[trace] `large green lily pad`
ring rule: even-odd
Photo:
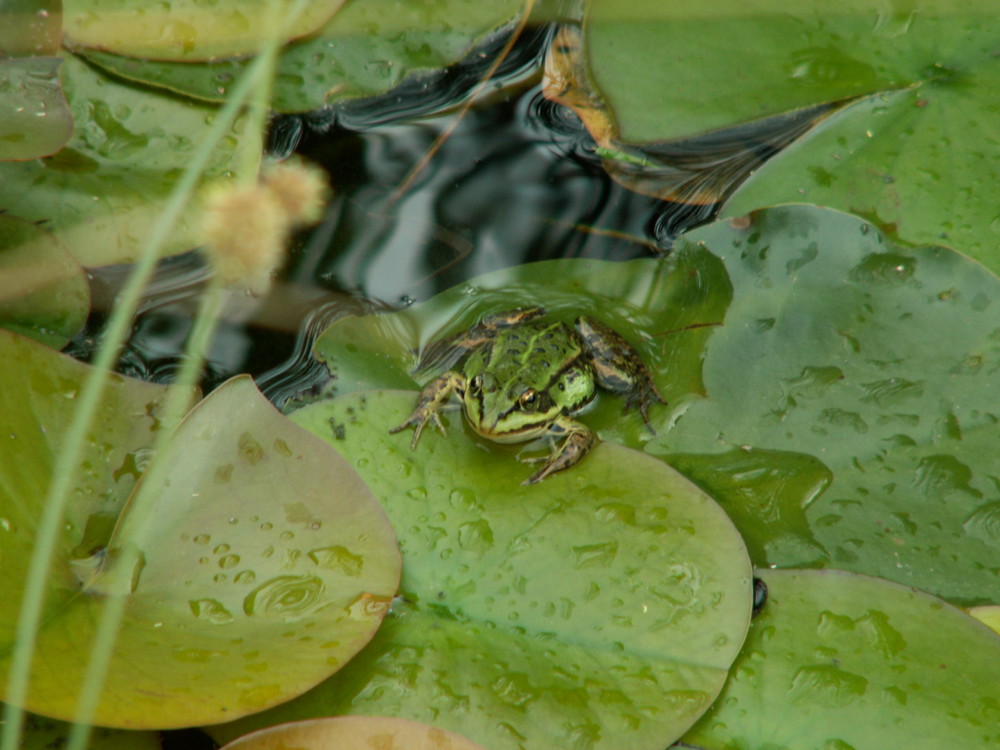
[[[313,33],[343,4],[344,0],[313,0],[297,3],[298,14],[292,19],[286,19],[296,4],[295,0],[172,0],[163,3],[150,0],[64,0],[66,38],[76,45],[114,51],[120,54],[157,59],[180,60],[202,60],[253,54],[277,32],[279,43]]]
[[[626,142],[646,142],[681,139],[820,104],[858,100],[760,168],[732,199],[725,213],[734,217],[761,205],[804,200],[860,214],[896,239],[913,245],[945,243],[972,255],[996,271],[1000,269],[1000,236],[990,187],[1000,179],[1000,144],[993,126],[1000,91],[996,7],[990,0],[977,0],[957,6],[946,0],[920,0],[895,7],[867,0],[845,2],[769,0],[752,4],[731,0],[707,4],[688,0],[666,3],[649,0],[591,0],[585,34],[591,73]]]
[[[110,597],[126,597],[124,618],[94,721],[102,725],[129,728],[182,726],[220,721],[262,709],[300,693],[342,666],[373,635],[399,580],[399,554],[386,518],[362,480],[330,447],[278,414],[244,376],[217,389],[187,416],[157,459],[166,467],[156,486],[144,488],[140,480],[157,426],[157,402],[164,389],[115,377],[59,540],[34,661],[27,709],[57,718],[72,718],[96,623]],[[5,684],[26,568],[49,476],[86,367],[11,334],[0,333],[7,377],[0,394],[5,419],[0,527],[4,535],[2,584],[9,604],[0,620],[0,685]],[[138,565],[125,571],[117,562],[128,548],[139,550]]]
[[[871,748],[905,747],[914,750],[936,750],[943,747],[982,748],[1000,746],[1000,696],[997,689],[1000,670],[1000,638],[968,615],[925,593],[886,581],[838,571],[787,571],[761,571],[769,591],[768,602],[756,620],[720,699],[683,740],[705,750],[737,748]]]
[[[295,701],[214,732],[227,738],[252,728],[300,718],[347,714],[400,716],[459,733],[489,748],[574,747],[662,750],[711,703],[742,641],[751,609],[751,575],[745,550],[730,520],[708,496],[660,461],[620,446],[602,443],[575,468],[530,487],[520,485],[522,475],[511,448],[494,450],[470,438],[455,417],[448,435],[426,434],[416,452],[409,449],[410,436],[386,431],[413,407],[415,392],[370,390],[315,404],[294,413],[294,420],[333,443],[369,481],[397,530],[404,561],[404,578],[393,611],[372,643],[336,676]]]
[[[386,93],[413,71],[444,68],[460,59],[482,36],[513,20],[522,4],[519,0],[449,0],[433,3],[400,3],[396,0],[351,0],[311,37],[285,46],[280,52],[271,107],[283,112],[300,112],[316,109],[342,99]],[[87,59],[119,76],[215,103],[224,101],[231,84],[247,67],[249,60],[216,60],[202,64],[142,60],[95,50],[79,50]]]
[[[1000,398],[1000,333],[995,312],[1000,295],[1000,281],[978,264],[945,248],[904,249],[893,245],[867,222],[836,212],[801,205],[760,210],[743,219],[718,222],[685,234],[676,245],[677,254],[714,251],[724,262],[734,289],[725,325],[715,331],[706,349],[703,374],[708,398],[693,403],[672,428],[647,443],[646,450],[662,456],[707,489],[737,518],[759,565],[792,566],[806,562],[862,572],[913,585],[962,604],[994,602],[999,588],[996,477],[1000,468],[995,442]],[[810,460],[790,460],[788,453],[805,454]]]
[[[83,327],[89,312],[90,292],[83,270],[55,235],[32,223],[6,215],[0,215],[0,327],[32,337],[54,348],[60,348]]]
[[[73,55],[67,55],[62,70],[62,80],[77,128],[68,145],[49,159],[0,163],[0,204],[10,215],[34,222],[44,222],[84,266],[96,266],[133,260],[145,245],[155,221],[192,154],[209,129],[217,109],[116,82]],[[218,146],[203,177],[203,185],[212,180],[231,177],[235,171],[260,160],[261,133],[247,131],[241,118]],[[161,252],[167,254],[188,250],[200,243],[199,211],[190,210],[181,217]]]

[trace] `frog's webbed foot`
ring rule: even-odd
[[[442,434],[446,436],[446,430],[440,419],[439,412],[455,390],[462,390],[464,386],[464,378],[455,373],[447,373],[437,378],[425,387],[422,391],[416,407],[407,420],[398,426],[389,430],[389,434],[394,434],[414,425],[415,429],[411,444],[411,449],[415,449],[424,428],[429,422],[433,422],[436,427]]]
[[[622,396],[625,400],[624,412],[637,407],[647,427],[655,434],[648,415],[649,409],[654,403],[667,403],[658,390],[648,369],[634,348],[617,332],[600,322],[585,316],[576,319],[576,329],[591,359],[591,363],[597,383],[600,387]]]
[[[566,436],[561,445],[553,449],[548,456],[522,459],[524,463],[545,462],[542,468],[523,481],[522,485],[536,484],[554,473],[571,467],[581,460],[597,441],[596,435],[583,425],[565,417],[560,417],[549,429],[548,437],[555,439]]]

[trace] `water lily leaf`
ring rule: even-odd
[[[31,223],[5,215],[0,215],[0,327],[34,338],[50,347],[59,349],[82,328],[89,312],[90,290],[82,268],[53,234]]]
[[[93,727],[87,746],[88,750],[161,750],[160,733],[151,731],[127,731],[97,727]],[[20,750],[48,750],[65,747],[72,725],[31,714],[27,714]]]
[[[766,0],[752,5],[733,0],[705,4],[689,0],[667,3],[648,0],[592,0],[584,33],[590,72],[625,141],[633,143],[682,139],[821,104],[856,101],[759,168],[731,199],[724,215],[736,217],[761,206],[801,200],[831,206],[863,216],[895,239],[913,245],[947,243],[1000,272],[1000,249],[995,202],[986,187],[1000,181],[1000,145],[993,128],[1000,87],[1000,63],[995,55],[1000,38],[992,21],[997,7],[989,0],[976,0],[957,7],[943,0],[922,0],[892,9],[868,0],[832,4],[821,1]]]
[[[994,200],[980,187],[1000,182],[1000,141],[993,133],[992,125],[1000,100],[1000,61],[992,54],[980,63],[952,71],[939,70],[937,76],[914,88],[872,95],[836,114],[752,175],[733,195],[722,211],[724,216],[738,216],[757,206],[793,201],[806,201],[838,208],[863,216],[892,238],[910,244],[946,244],[974,257],[995,273],[1000,273],[1000,218]]]
[[[451,418],[449,435],[425,435],[417,452],[409,449],[410,436],[386,431],[413,408],[414,392],[368,391],[310,405],[292,415],[294,420],[332,442],[370,482],[397,530],[404,559],[404,577],[394,611],[372,643],[338,674],[298,700],[217,731],[217,737],[288,719],[346,714],[392,715],[430,723],[494,749],[523,747],[664,748],[709,705],[743,639],[751,604],[751,577],[745,550],[730,520],[708,496],[660,461],[620,446],[602,443],[576,467],[532,487],[521,486],[512,449],[485,450]]]
[[[837,571],[787,571],[761,571],[769,591],[768,602],[756,620],[720,699],[683,741],[708,750],[739,747],[851,748],[884,747],[934,748],[953,747],[985,748],[1000,744],[1000,700],[997,693],[997,676],[1000,672],[1000,638],[958,609],[917,590],[878,579]]]
[[[174,60],[201,60],[255,54],[265,40],[271,39],[277,27],[283,35],[280,42],[314,33],[343,4],[344,0],[323,0],[308,2],[287,29],[281,27],[295,0],[283,0],[278,5],[272,0],[173,0],[167,2],[155,2],[151,0],[64,0],[66,37],[76,45],[108,50],[129,56]]]
[[[19,57],[43,57],[55,55],[60,47],[62,32],[62,0],[5,0],[0,11],[0,57],[14,58]]]
[[[310,111],[343,99],[381,94],[389,91],[413,71],[444,68],[460,59],[483,36],[514,19],[522,3],[518,0],[456,0],[427,4],[400,3],[396,0],[365,0],[346,3],[315,35],[284,47],[280,53],[271,107],[282,112]],[[94,63],[120,76],[208,101],[223,102],[231,83],[250,62],[246,60],[216,60],[202,64],[184,64],[136,59],[94,50],[78,50]]]
[[[0,161],[33,159],[56,153],[70,138],[73,131],[73,118],[62,91],[58,73],[63,61],[53,57],[24,57],[0,60],[0,105],[4,114],[0,119]]]
[[[396,718],[373,716],[369,717],[346,716],[335,718],[301,721],[264,729],[242,737],[226,745],[224,750],[282,750],[293,746],[302,750],[326,750],[334,747],[349,750],[353,748],[383,748],[387,750],[402,748],[409,750],[485,750],[483,748],[458,735],[427,725]]]
[[[985,605],[983,606],[970,608],[968,611],[971,616],[988,626],[1000,636],[1000,605]]]
[[[179,726],[223,720],[257,710],[296,695],[333,672],[372,636],[398,583],[399,557],[387,519],[363,482],[330,447],[276,413],[247,378],[238,378],[217,390],[189,414],[159,458],[168,468],[161,487],[147,488],[145,513],[155,517],[155,533],[143,531],[143,506],[121,505],[142,474],[157,425],[157,401],[164,389],[115,377],[60,539],[34,662],[27,709],[60,719],[72,717],[92,635],[104,605],[110,596],[127,596],[125,617],[95,720],[102,725],[130,728]],[[1,331],[6,378],[0,399],[6,420],[0,524],[3,535],[3,588],[10,603],[0,621],[0,683],[4,685],[28,560],[51,471],[85,367],[27,340]],[[140,549],[140,565],[123,573],[114,563],[129,544]]]
[[[571,323],[579,314],[594,316],[629,339],[649,367],[668,406],[655,405],[649,412],[654,429],[663,429],[693,401],[704,397],[700,361],[708,338],[724,318],[731,292],[723,266],[708,252],[696,252],[664,260],[642,259],[624,263],[584,260],[561,260],[535,263],[496,271],[473,279],[469,284],[453,288],[418,306],[398,313],[344,318],[336,322],[316,340],[315,353],[331,369],[337,394],[377,387],[421,388],[450,364],[438,361],[418,372],[413,372],[433,342],[468,328],[485,315],[520,307],[543,306],[550,317]],[[637,448],[653,436],[635,411],[622,419],[622,401],[608,394],[583,419],[604,438]]]
[[[693,402],[669,432],[663,432],[646,444],[646,450],[673,460],[732,513],[749,542],[757,565],[789,566],[809,562],[871,574],[915,586],[962,604],[992,603],[1000,586],[996,557],[1000,536],[1000,510],[994,478],[1000,470],[995,441],[1000,395],[1000,335],[995,316],[1000,280],[973,261],[945,248],[906,249],[893,245],[867,222],[833,211],[803,205],[764,209],[740,220],[716,222],[680,237],[676,253],[713,251],[725,262],[734,290],[725,325],[715,330],[706,348],[703,373],[708,398]],[[830,472],[809,464],[790,465],[785,452],[807,454]]]
[[[215,108],[181,101],[174,97],[120,84],[69,54],[62,69],[63,84],[77,128],[68,145],[54,156],[33,161],[0,163],[0,204],[9,214],[34,222],[45,222],[85,267],[132,261],[143,247],[168,195],[215,115]],[[202,183],[232,175],[235,170],[260,159],[261,133],[247,131],[240,119],[216,150]],[[187,250],[199,244],[198,211],[188,211],[175,228],[162,251],[165,255]]]

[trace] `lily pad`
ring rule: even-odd
[[[66,56],[62,71],[63,84],[77,127],[68,145],[52,157],[25,162],[0,162],[0,205],[11,215],[33,222],[44,222],[47,229],[55,233],[85,267],[132,261],[143,247],[166,200],[200,140],[206,135],[217,109],[146,90],[122,85],[72,55]],[[242,118],[217,148],[201,183],[229,177],[238,169],[254,164],[260,159],[261,133],[247,131]],[[198,212],[190,210],[181,218],[162,251],[163,255],[185,251],[199,244]]]
[[[976,263],[946,248],[898,248],[864,220],[816,207],[790,206],[761,210],[739,220],[717,222],[683,235],[674,248],[679,255],[712,250],[724,261],[734,290],[725,325],[714,332],[706,348],[703,375],[708,398],[693,402],[672,427],[646,443],[646,450],[673,462],[732,512],[755,554],[755,564],[787,567],[806,562],[871,574],[918,587],[961,604],[992,603],[999,588],[996,475],[1000,472],[995,440],[1000,394],[1000,334],[995,309],[1000,298],[1000,280]],[[809,455],[814,461],[790,465],[787,453]]]
[[[299,4],[299,12],[289,25],[285,20],[295,3],[291,0],[173,0],[164,3],[151,0],[64,0],[64,25],[66,38],[76,45],[114,51],[119,54],[156,59],[181,60],[210,60],[214,58],[250,55],[258,51],[262,43],[279,32],[281,42],[315,33],[342,4],[345,0],[314,0]]]
[[[136,506],[134,488],[148,462],[162,388],[115,377],[60,538],[35,655],[27,709],[59,719],[71,719],[90,651],[88,644],[108,598],[127,596],[125,615],[95,719],[101,725],[126,728],[171,727],[220,721],[262,709],[300,693],[336,670],[372,636],[398,583],[400,560],[387,519],[362,481],[330,447],[279,415],[244,376],[217,389],[188,415],[157,459],[166,463],[162,484],[140,495],[149,506]],[[8,375],[0,396],[6,422],[0,524],[3,535],[3,587],[9,604],[0,620],[0,685],[5,683],[25,571],[51,470],[85,367],[25,339],[0,332]],[[140,552],[139,565],[127,571],[115,563],[129,545]],[[152,513],[155,534],[144,525]]]
[[[264,729],[242,737],[226,745],[224,750],[283,750],[292,746],[302,750],[327,750],[332,747],[341,750],[366,750],[370,748],[418,750],[485,750],[462,737],[424,724],[396,718],[344,716],[335,718],[301,721]]]
[[[744,649],[718,702],[683,739],[687,743],[709,750],[728,748],[856,748],[901,747],[930,750],[945,747],[984,748],[1000,745],[1000,700],[996,687],[1000,669],[1000,638],[964,613],[925,593],[886,581],[838,571],[787,571],[761,571],[770,595],[763,611],[754,621]]]
[[[60,348],[83,327],[89,312],[90,290],[82,268],[53,234],[31,223],[5,215],[0,215],[0,327],[29,336],[53,348]]]
[[[62,32],[62,0],[5,0],[0,12],[0,56],[11,58],[20,57],[43,57],[55,55],[60,47]]]
[[[253,727],[294,719],[345,714],[378,714],[413,719],[461,734],[489,748],[574,747],[662,750],[711,703],[743,639],[751,608],[751,577],[746,552],[730,520],[710,498],[663,463],[618,445],[601,444],[575,468],[532,487],[522,487],[511,447],[490,449],[462,432],[460,418],[450,419],[449,435],[425,434],[417,452],[409,449],[410,436],[386,432],[413,408],[415,392],[369,391],[311,405],[293,414],[293,419],[333,443],[369,481],[397,530],[404,559],[404,578],[390,617],[372,642],[334,678],[282,707],[215,730],[215,736],[232,736]]]
[[[54,57],[27,57],[0,60],[0,106],[4,115],[0,118],[0,161],[33,159],[50,155],[64,146],[73,134],[73,118],[60,85],[59,72],[62,61]]]
[[[282,112],[306,112],[346,99],[386,93],[413,71],[442,68],[459,60],[480,38],[514,19],[522,5],[521,0],[450,0],[429,4],[400,3],[396,0],[356,0],[349,2],[312,36],[284,47],[280,53],[271,107]],[[249,60],[220,60],[193,64],[137,59],[95,50],[77,50],[90,61],[119,76],[203,100],[224,102],[230,85],[249,64]]]
[[[593,78],[625,141],[636,143],[683,139],[822,104],[854,102],[756,170],[725,207],[726,216],[739,216],[758,206],[804,200],[859,214],[898,240],[913,245],[947,243],[1000,272],[1000,221],[989,186],[1000,181],[1000,141],[993,126],[1000,88],[1000,66],[994,2],[978,0],[957,6],[944,0],[921,0],[894,8],[866,0],[834,4],[820,0],[766,0],[749,5],[738,0],[705,3],[688,0],[666,3],[649,0],[591,0],[585,30],[585,45]]]

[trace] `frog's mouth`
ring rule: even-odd
[[[503,443],[514,443],[523,442],[540,437],[546,433],[551,420],[544,420],[537,423],[522,425],[518,430],[499,430],[497,424],[489,425],[483,424],[471,425],[478,434],[494,442]]]

